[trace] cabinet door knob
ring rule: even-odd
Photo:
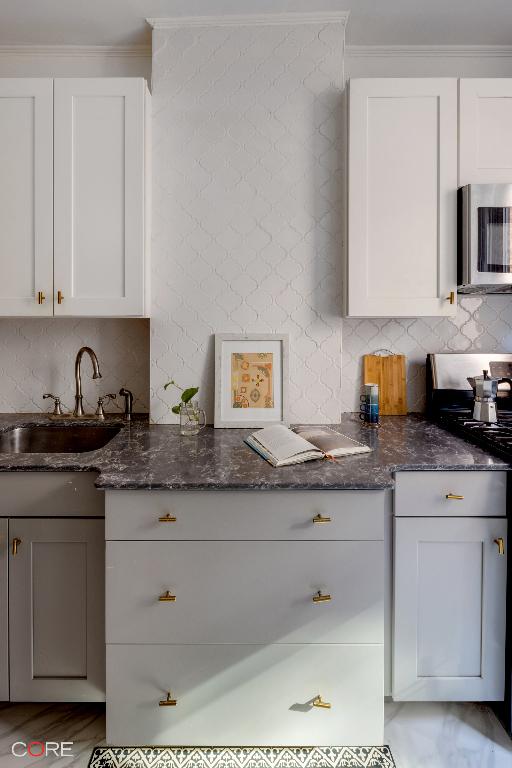
[[[159,706],[176,706],[177,704],[177,699],[173,699],[171,696],[171,692],[169,690],[165,699],[159,701]]]
[[[448,301],[449,301],[450,305],[456,304],[455,303],[455,293],[454,291],[450,291],[449,295],[447,296],[445,300]]]
[[[23,541],[19,538],[15,537],[12,541],[12,555],[15,556],[17,555],[19,547]]]
[[[45,295],[43,291],[38,291],[37,294],[37,303],[40,305],[42,305],[46,299]]]
[[[318,513],[314,518],[313,516],[312,522],[316,524],[330,523],[331,521],[331,517],[329,516],[322,516],[322,514]]]
[[[176,600],[176,596],[172,594],[168,589],[166,592],[159,596],[158,600],[162,602],[175,602]]]
[[[323,701],[321,695],[317,695],[319,696],[316,696],[312,703],[314,707],[316,707],[326,709],[331,709],[331,703]]]
[[[59,305],[63,303],[64,297],[63,293],[59,290],[57,292],[57,302]]]
[[[463,500],[464,498],[464,496],[451,493],[447,493],[449,494],[446,494],[446,499],[451,500]]]
[[[498,554],[501,556],[505,554],[505,548],[504,539],[501,537],[497,537],[499,538],[494,539],[494,543],[497,545],[498,549]]]
[[[177,520],[176,516],[172,516],[169,512],[167,514],[158,518],[160,522],[176,522]]]
[[[320,603],[327,602],[332,600],[332,598],[330,594],[322,594],[321,590],[319,590],[316,595],[314,595],[312,599],[313,603]]]

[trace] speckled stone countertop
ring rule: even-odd
[[[96,486],[103,489],[346,489],[380,489],[393,486],[393,473],[398,470],[501,470],[510,468],[508,464],[438,427],[417,414],[404,417],[384,417],[379,430],[370,430],[362,425],[357,414],[346,414],[334,428],[374,448],[372,453],[346,457],[333,461],[313,461],[289,467],[273,468],[243,442],[243,438],[255,430],[205,428],[197,437],[181,437],[176,426],[149,425],[146,419],[135,419],[129,426],[118,417],[107,417],[106,422],[86,421],[91,424],[123,424],[121,431],[102,449],[85,453],[65,454],[14,454],[0,453],[0,471],[94,471],[99,473]],[[49,424],[48,416],[25,414],[0,414],[0,432],[27,424]],[[70,419],[66,419],[66,423],[77,423]]]

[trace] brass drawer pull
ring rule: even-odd
[[[455,303],[455,293],[454,291],[450,291],[449,295],[447,296],[445,300],[449,301],[450,305],[456,304]]]
[[[446,494],[446,499],[451,500],[463,500],[465,496],[451,493],[447,493],[449,494]]]
[[[176,600],[176,596],[172,594],[169,590],[168,590],[158,597],[159,602],[175,602]]]
[[[504,539],[501,537],[497,537],[499,538],[494,539],[494,543],[497,545],[498,549],[498,554],[501,556],[505,554],[505,550]]]
[[[58,290],[57,293],[57,302],[60,306],[63,302],[64,298],[62,291]]]
[[[312,703],[314,707],[327,709],[331,709],[331,703],[323,701],[321,695],[317,695],[319,696],[316,696]]]
[[[171,698],[171,694],[169,690],[165,699],[159,701],[159,706],[176,706],[177,704],[177,699],[175,699]]]
[[[176,516],[174,516],[169,513],[168,513],[164,516],[162,516],[158,518],[160,523],[161,522],[176,522],[177,520]]]
[[[40,305],[42,305],[46,299],[45,295],[43,291],[38,291],[37,294],[37,303]]]
[[[15,537],[12,541],[12,555],[15,556],[17,555],[19,547],[23,541],[19,538]]]
[[[322,594],[321,590],[319,590],[316,595],[312,598],[313,603],[320,603],[327,602],[332,600],[332,598],[330,594]]]
[[[331,517],[329,516],[322,516],[319,512],[312,520],[313,523],[317,524],[330,523],[331,521]]]

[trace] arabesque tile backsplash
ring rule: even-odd
[[[495,352],[512,352],[512,296],[490,296],[458,296],[459,304],[456,315],[450,318],[388,319],[344,319],[342,331],[342,395],[341,410],[347,412],[358,410],[362,367],[362,355],[384,348],[407,356],[407,390],[409,411],[423,411],[425,403],[425,359],[428,352],[468,352],[472,351]]]

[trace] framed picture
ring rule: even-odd
[[[288,336],[284,334],[215,334],[215,411],[214,426],[223,428],[262,427],[272,424],[288,422]]]

